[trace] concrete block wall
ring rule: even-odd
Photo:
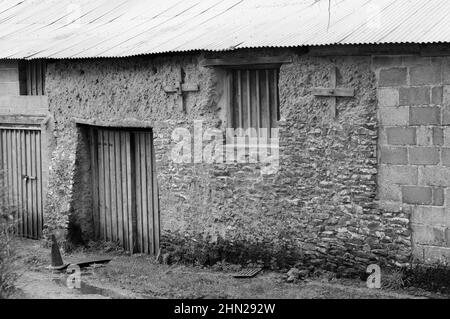
[[[378,185],[378,196],[381,206],[396,211],[407,211],[411,213],[410,226],[412,233],[413,256],[424,262],[450,261],[450,58],[407,56],[373,56],[372,65],[377,77],[378,114],[380,126],[378,153],[379,168]]]
[[[18,62],[13,60],[0,60],[0,96],[11,95],[16,96],[14,95],[19,95],[20,90],[19,89],[19,81]]]

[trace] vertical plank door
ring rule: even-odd
[[[4,206],[11,210],[14,214],[16,218],[16,230],[18,235],[29,238],[37,239],[42,236],[43,220],[43,206],[42,157],[41,131],[33,127],[0,127],[0,165],[1,177],[0,184],[3,190],[2,198]]]
[[[90,127],[90,132],[93,199],[93,211],[96,237],[103,240],[119,242],[125,249],[134,252],[154,254],[159,253],[159,208],[156,177],[155,172],[152,136],[151,131],[140,131],[95,127]]]

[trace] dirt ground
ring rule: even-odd
[[[362,299],[447,298],[447,296],[429,293],[420,290],[396,291],[366,288],[364,281],[329,278],[320,278],[291,283],[287,283],[283,273],[265,271],[250,279],[237,279],[232,276],[233,271],[219,271],[208,268],[192,267],[181,265],[165,265],[157,263],[154,258],[144,255],[129,256],[122,252],[89,251],[83,250],[62,256],[65,262],[74,262],[94,258],[112,258],[111,262],[101,267],[89,268],[81,272],[81,289],[68,289],[66,282],[68,275],[62,272],[49,270],[50,260],[50,248],[44,248],[41,242],[30,240],[21,240],[16,243],[19,256],[18,266],[20,278],[17,284],[19,291],[16,298],[49,298],[53,299],[66,298],[113,298],[137,299],[178,298],[190,299],[205,298],[257,298],[280,299],[286,298],[303,299],[331,298],[336,299]]]

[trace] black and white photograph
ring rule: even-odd
[[[288,304],[315,299],[435,299],[450,300],[450,0],[0,0],[0,299],[19,300],[53,299],[140,300],[162,308],[161,318],[287,317]]]

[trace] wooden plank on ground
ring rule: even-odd
[[[251,278],[255,276],[261,271],[262,271],[262,267],[258,267],[254,268],[244,269],[237,273],[232,276],[235,278]]]

